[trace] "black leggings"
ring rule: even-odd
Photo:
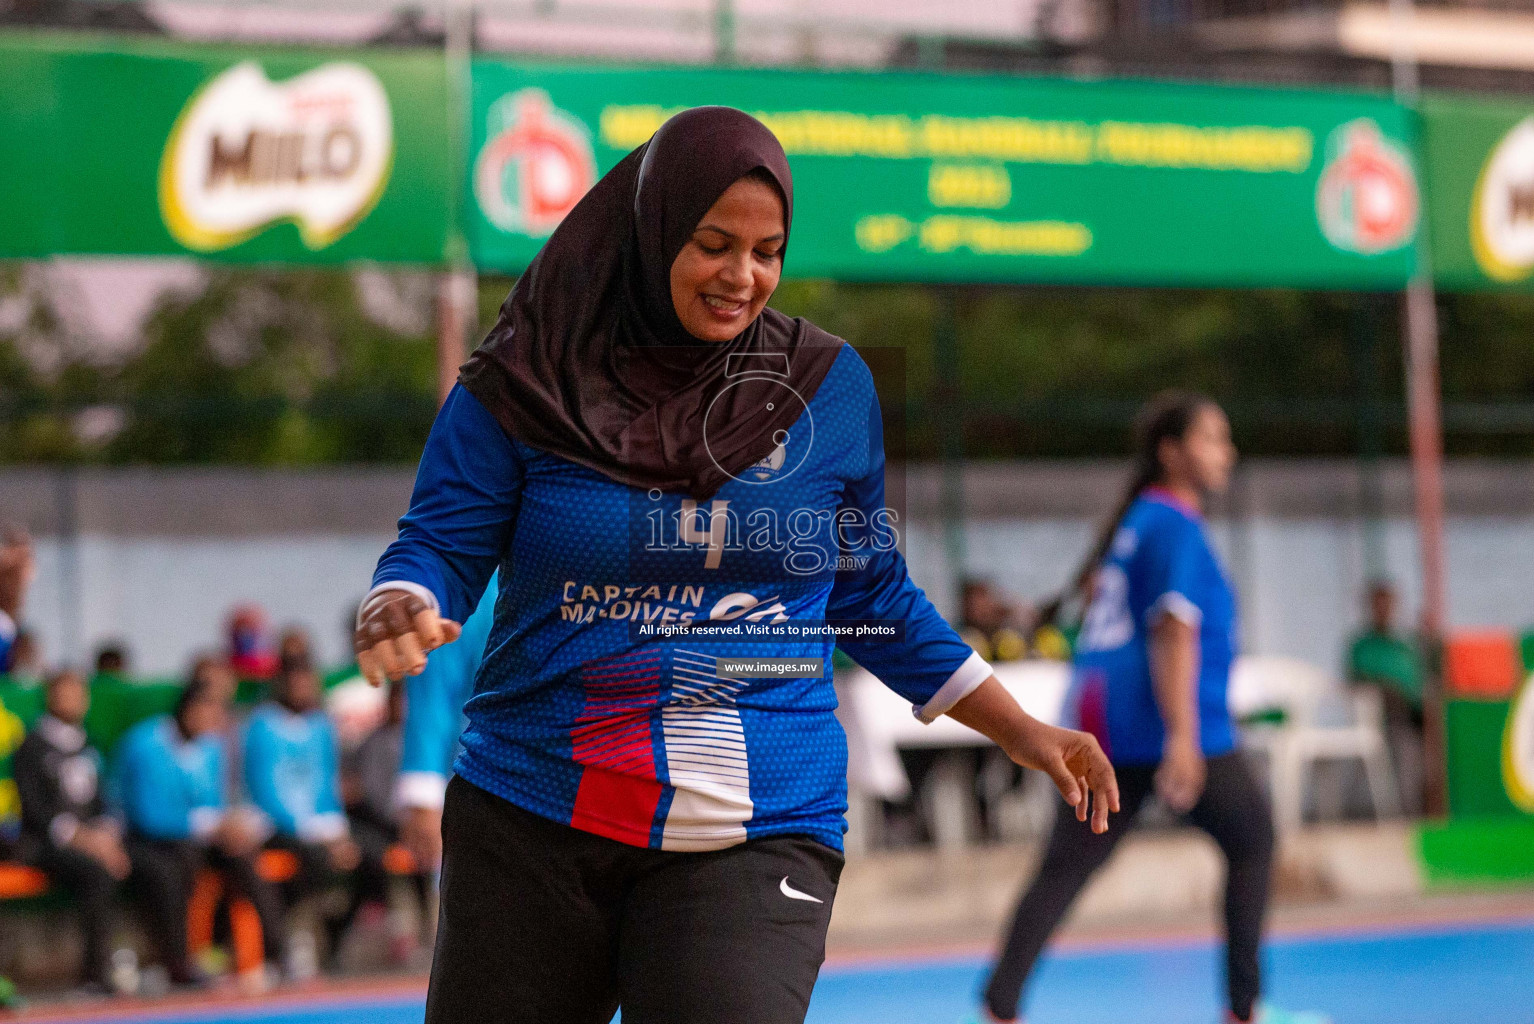
[[[1235,752],[1208,758],[1205,792],[1185,818],[1216,840],[1228,863],[1223,915],[1226,935],[1226,977],[1230,1009],[1240,1021],[1249,1019],[1260,988],[1259,950],[1269,891],[1274,838],[1268,799],[1254,781],[1242,754]],[[1155,766],[1117,766],[1122,811],[1106,834],[1097,835],[1062,804],[1043,860],[1031,885],[1020,899],[1006,944],[995,964],[984,993],[989,1013],[1003,1021],[1017,1018],[1022,990],[1044,945],[1092,874],[1108,859],[1141,805],[1154,790]]]
[[[391,823],[383,821],[362,808],[354,808],[349,811],[351,835],[358,846],[361,856],[358,866],[350,875],[347,907],[342,913],[326,922],[329,943],[328,956],[333,964],[338,957],[345,937],[363,906],[371,902],[387,905],[390,886],[390,874],[385,862],[389,849],[398,839],[397,829]],[[417,872],[410,878],[423,918],[427,917],[430,895],[431,875]]]
[[[539,817],[454,777],[448,787],[443,826],[444,848],[439,926],[426,1010],[426,1024],[607,1024],[622,1005],[624,1024],[802,1024],[824,952],[824,940],[843,859],[838,852],[803,836],[769,837],[713,852],[669,852],[633,847]]]
[[[117,882],[101,863],[94,858],[71,847],[50,847],[42,850],[35,864],[44,871],[52,884],[69,891],[73,897],[81,925],[84,941],[84,981],[110,987],[110,949],[114,919],[114,900]]]

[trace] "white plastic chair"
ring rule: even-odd
[[[1239,718],[1271,708],[1284,711],[1284,724],[1258,724],[1245,729],[1246,747],[1266,754],[1276,823],[1282,829],[1292,829],[1301,823],[1314,765],[1320,761],[1357,759],[1362,762],[1376,818],[1399,814],[1400,803],[1385,736],[1382,702],[1375,691],[1346,689],[1318,667],[1294,657],[1253,657],[1241,657],[1233,668],[1229,693],[1231,711]]]

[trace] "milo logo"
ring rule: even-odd
[[[1327,143],[1328,158],[1319,179],[1316,200],[1317,215],[1323,234],[1335,248],[1369,256],[1400,248],[1414,238],[1419,214],[1419,195],[1411,162],[1404,148],[1385,137],[1373,119],[1359,119],[1334,129]]]
[[[1470,217],[1470,234],[1473,254],[1478,264],[1490,278],[1511,283],[1534,274],[1534,115],[1514,126],[1500,141],[1488,158],[1475,188]]]
[[[236,245],[281,220],[292,220],[307,248],[322,249],[350,231],[376,204],[387,182],[393,155],[392,117],[386,92],[374,73],[356,63],[329,63],[281,83],[271,83],[258,63],[248,60],[218,75],[193,96],[177,120],[162,155],[158,189],[162,217],[173,238],[190,249],[212,251]]]
[[[1503,736],[1502,767],[1504,787],[1512,803],[1524,812],[1534,814],[1534,674],[1524,681],[1510,708]]]
[[[473,164],[473,192],[486,219],[502,231],[536,237],[548,236],[591,187],[597,176],[589,130],[580,122],[555,108],[547,93],[540,89],[525,89],[500,98],[488,109],[488,138]]]

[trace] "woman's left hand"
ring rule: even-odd
[[[1089,733],[1057,727],[1031,719],[1030,727],[1022,731],[1015,743],[1004,748],[1009,757],[1020,765],[1042,771],[1049,775],[1067,803],[1074,808],[1078,821],[1086,821],[1090,810],[1092,831],[1100,834],[1108,831],[1108,813],[1121,810],[1115,771],[1097,740]]]
[[[1075,809],[1078,820],[1086,822],[1090,808],[1092,831],[1101,834],[1108,829],[1108,814],[1121,809],[1116,778],[1111,764],[1095,738],[1087,733],[1047,725],[1024,712],[995,676],[990,677],[946,712],[949,716],[992,739],[1019,765],[1048,773],[1067,803]]]

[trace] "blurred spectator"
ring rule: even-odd
[[[227,621],[228,662],[239,678],[265,680],[272,678],[279,668],[279,659],[273,647],[268,620],[264,611],[257,604],[240,605],[232,610]]]
[[[132,722],[130,705],[134,685],[129,678],[129,658],[126,644],[113,640],[98,646],[95,661],[95,671],[89,680],[90,708],[84,721],[84,727],[89,743],[102,753],[110,753]]]
[[[124,678],[128,673],[128,656],[126,648],[121,642],[112,641],[98,647],[95,664],[95,672],[98,677],[109,677]]]
[[[299,625],[289,625],[282,630],[278,643],[278,662],[290,660],[302,660],[314,663],[314,659],[311,639],[308,630]]]
[[[19,629],[19,621],[26,593],[35,574],[35,561],[29,537],[19,526],[8,525],[0,529],[0,675],[31,668],[25,659],[22,641],[28,636]],[[21,720],[0,701],[0,856],[9,856],[20,836],[20,802],[12,772],[14,754],[22,741],[23,733]],[[10,1008],[16,1004],[14,984],[0,975],[0,1008]],[[33,658],[37,654],[33,644]]]
[[[222,686],[216,674],[198,676],[195,669],[172,714],[145,719],[126,732],[116,754],[116,782],[128,829],[127,848],[133,871],[133,881],[145,900],[152,935],[160,948],[173,983],[201,985],[206,979],[192,964],[187,945],[188,908],[199,869],[207,866],[222,873],[229,892],[248,898],[259,914],[268,963],[279,964],[286,944],[281,903],[275,891],[257,876],[254,857],[271,826],[253,809],[229,808],[225,796],[224,752],[221,734],[227,723],[227,704],[233,688]]]
[[[960,636],[984,657],[991,662],[1006,662],[1033,656],[1063,661],[1070,657],[1070,647],[1063,633],[1051,622],[1042,621],[1031,606],[1009,603],[989,581],[970,579],[961,584]]]
[[[189,686],[196,685],[204,687],[208,690],[208,699],[227,709],[234,699],[238,684],[238,680],[234,671],[223,657],[210,654],[202,654],[195,659],[189,674]]]
[[[1351,642],[1348,655],[1348,677],[1352,682],[1379,686],[1409,706],[1420,710],[1422,697],[1422,668],[1416,644],[1396,626],[1398,599],[1393,584],[1378,580],[1369,586],[1366,593],[1366,623]]]
[[[27,591],[36,571],[34,555],[29,535],[17,525],[0,526],[0,671],[11,663],[12,648],[18,633],[21,612]]]
[[[374,686],[360,673],[354,658],[334,667],[323,675],[324,706],[336,729],[342,754],[343,774],[343,799],[348,805],[352,802],[344,787],[347,765],[366,738],[382,725],[387,715],[387,692]],[[345,650],[351,651],[352,640],[350,630],[345,640]],[[349,622],[355,623],[355,605]]]
[[[14,756],[25,736],[25,728],[21,719],[5,706],[4,695],[0,693],[0,860],[9,857],[15,853],[20,834],[21,822],[20,798],[14,778]]]
[[[346,931],[364,906],[373,905],[387,909],[389,882],[386,855],[400,837],[394,794],[401,764],[406,691],[403,682],[388,686],[385,719],[344,762],[343,789],[352,836],[359,848],[362,860],[351,878],[351,896],[346,911],[330,923],[330,957],[333,965]],[[412,877],[423,921],[427,916],[430,876],[420,871]],[[390,953],[397,963],[406,961],[412,944],[408,935],[395,934]]]
[[[34,688],[42,684],[44,673],[41,646],[34,632],[24,627],[17,631],[10,651],[9,662],[3,673],[13,685],[23,688]]]
[[[129,876],[130,866],[117,822],[106,815],[100,788],[100,754],[88,744],[83,726],[91,695],[80,673],[68,670],[51,674],[46,683],[46,710],[14,755],[14,769],[21,800],[23,853],[48,875],[53,884],[71,891],[80,915],[85,939],[85,982],[90,989],[111,992],[109,949],[113,897],[117,882]]]
[[[1016,626],[1016,612],[988,581],[968,579],[961,583],[961,610],[959,628],[960,636],[985,659],[992,662],[1017,660],[1027,656],[1027,643],[1023,634]]]
[[[1053,623],[1040,621],[1033,631],[1030,640],[1031,650],[1036,657],[1057,661],[1069,661],[1072,656],[1072,641],[1063,630]]]
[[[435,869],[441,861],[442,812],[446,788],[465,722],[462,708],[473,691],[474,680],[482,660],[494,616],[494,608],[498,595],[498,574],[494,574],[477,608],[464,624],[461,638],[430,653],[423,673],[405,679],[406,694],[400,771],[393,796],[401,816],[401,839],[421,866]]]
[[[270,818],[276,830],[266,846],[291,853],[297,860],[297,872],[284,888],[289,905],[321,885],[333,871],[349,871],[357,866],[360,854],[350,835],[339,792],[338,744],[333,725],[320,707],[321,688],[318,675],[306,659],[283,662],[273,683],[272,698],[253,711],[245,731],[243,772],[247,791],[258,808]]]
[[[224,719],[216,739],[221,747],[224,777],[222,790],[227,793],[239,792],[241,787],[243,756],[242,749],[243,715],[237,712],[234,703],[239,687],[239,681],[223,655],[204,653],[194,659],[188,674],[188,686],[196,685],[206,687],[209,698],[225,709]]]
[[[1398,791],[1403,795],[1408,813],[1419,810],[1422,781],[1422,753],[1423,731],[1422,694],[1423,669],[1419,649],[1413,638],[1400,631],[1396,621],[1398,598],[1393,585],[1387,581],[1375,581],[1366,590],[1366,623],[1350,643],[1347,658],[1347,677],[1351,684],[1376,688],[1383,701],[1387,739],[1398,776]]]

